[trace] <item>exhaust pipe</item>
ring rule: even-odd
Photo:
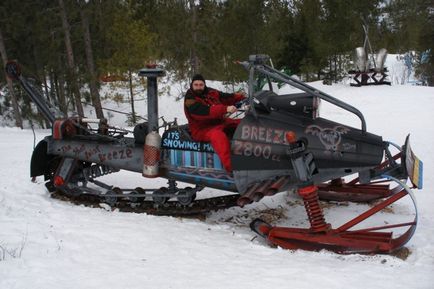
[[[159,164],[160,156],[161,138],[158,131],[159,127],[158,122],[158,96],[157,77],[165,76],[165,71],[159,68],[157,68],[155,64],[147,65],[147,68],[139,70],[139,76],[143,76],[147,77],[147,92],[148,124],[148,133],[145,139],[144,149],[144,153],[143,176],[151,178],[157,177],[159,174]]]
[[[139,76],[143,76],[147,78],[147,99],[148,121],[148,131],[150,132],[154,131],[158,132],[158,94],[157,81],[157,77],[165,76],[165,70],[156,67],[156,64],[149,64],[146,68],[139,70]]]
[[[267,191],[266,196],[271,196],[277,193],[285,186],[289,183],[289,177],[285,176],[282,176],[269,187]]]

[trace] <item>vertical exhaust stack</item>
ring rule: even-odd
[[[161,138],[158,132],[159,125],[158,124],[158,98],[157,77],[165,76],[165,71],[157,67],[154,63],[153,65],[147,65],[147,67],[139,71],[139,76],[143,76],[147,77],[147,87],[148,129],[148,133],[145,139],[144,150],[144,155],[143,176],[151,178],[157,177],[159,174],[159,166],[160,154]]]
[[[147,106],[148,110],[148,131],[150,132],[154,131],[158,132],[158,100],[157,77],[165,76],[165,70],[156,67],[156,64],[149,64],[146,68],[139,70],[139,76],[143,76],[147,78],[147,98],[148,102]]]

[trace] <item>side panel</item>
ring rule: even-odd
[[[218,156],[214,151],[210,143],[193,141],[185,131],[187,127],[183,126],[180,130],[171,130],[164,133],[162,139],[162,168],[164,168],[166,177],[179,181],[230,191],[237,191],[233,178],[226,173]]]
[[[257,117],[249,114],[242,120],[235,133],[232,143],[232,161],[237,188],[242,193],[254,183],[274,178],[289,176],[289,183],[293,185],[297,184],[290,159],[286,152],[288,147],[288,142],[286,138],[286,132],[294,132],[297,139],[305,142],[308,152],[312,153],[318,171],[313,177],[314,183],[319,183],[372,168],[380,164],[383,157],[383,142],[381,137],[325,119],[319,118],[314,119],[279,111],[264,112],[257,110]]]
[[[95,141],[83,140],[56,140],[50,139],[48,142],[48,154],[58,155],[63,157],[67,157],[87,162],[101,164],[117,169],[122,169],[141,173],[143,170],[143,145],[135,145],[134,140],[125,138],[125,143],[103,143]]]
[[[250,114],[246,116],[236,130],[232,143],[232,159],[234,170],[286,170],[291,168],[290,160],[286,153],[288,143],[285,136],[287,132],[294,132],[297,138],[306,142],[308,152],[313,153],[316,165],[320,169],[346,168],[357,167],[372,167],[378,165],[383,157],[383,143],[381,137],[325,119],[320,118],[314,119],[296,116],[286,113],[272,112],[268,113],[259,113],[257,119]]]
[[[164,163],[167,167],[171,167],[175,168],[178,167],[195,168],[210,169],[219,170],[223,170],[222,164],[217,154],[210,152],[205,152],[184,150],[170,149],[165,149],[163,154],[164,154],[163,161],[164,159]]]

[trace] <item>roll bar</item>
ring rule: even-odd
[[[254,108],[253,95],[253,87],[255,71],[288,84],[305,92],[318,97],[343,109],[356,115],[360,119],[361,123],[362,131],[366,133],[366,122],[362,113],[358,109],[336,98],[313,87],[303,82],[281,72],[266,64],[270,59],[268,55],[249,55],[249,61],[239,62],[249,73],[249,83],[248,83],[250,106],[253,111],[253,114],[256,115],[256,112]]]

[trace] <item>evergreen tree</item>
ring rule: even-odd
[[[91,39],[89,20],[89,14],[90,10],[87,4],[82,1],[80,3],[80,13],[83,31],[86,59],[87,68],[89,76],[89,84],[92,103],[95,109],[97,118],[102,119],[104,118],[99,92],[99,87],[97,81],[98,81],[97,72],[95,68],[94,61],[95,63]]]
[[[130,95],[130,100],[132,112],[132,122],[136,124],[136,117],[134,105],[133,74],[143,67],[150,61],[155,59],[152,54],[151,45],[153,37],[144,22],[139,19],[132,19],[132,8],[129,3],[119,4],[117,13],[113,15],[112,24],[105,30],[106,36],[110,43],[109,49],[106,50],[106,58],[100,60],[100,65],[105,72],[126,73],[129,81]]]
[[[60,15],[62,22],[63,31],[66,50],[66,55],[68,67],[68,72],[69,80],[72,89],[72,93],[74,97],[75,105],[77,112],[80,117],[84,117],[84,113],[81,101],[81,97],[77,77],[76,64],[74,58],[74,54],[72,44],[70,26],[68,18],[67,11],[65,6],[65,2],[62,0],[58,0],[60,11]]]
[[[415,72],[430,84],[434,85],[434,9],[432,0],[376,0],[354,1],[322,0],[127,0],[97,1],[71,0],[29,0],[25,1],[3,0],[0,6],[0,29],[4,47],[2,54],[23,64],[24,73],[33,77],[37,86],[66,113],[71,109],[82,115],[80,90],[86,82],[90,83],[92,102],[97,108],[99,118],[103,115],[98,102],[99,76],[106,73],[125,74],[130,81],[131,108],[134,113],[133,74],[147,62],[164,61],[165,69],[184,79],[189,77],[195,72],[200,72],[210,79],[229,81],[246,80],[246,72],[234,61],[245,60],[250,54],[267,53],[278,68],[288,67],[292,73],[299,73],[307,80],[328,77],[337,79],[344,69],[345,60],[357,46],[362,46],[364,39],[363,23],[367,24],[374,54],[383,47],[391,53],[417,52],[419,64]],[[12,106],[23,107],[15,118],[38,120],[38,116],[27,97],[16,88],[16,103],[10,98],[5,99],[0,113],[13,112]],[[419,57],[426,51],[430,51],[430,56],[423,60]],[[1,77],[0,81],[6,85],[5,77]]]

